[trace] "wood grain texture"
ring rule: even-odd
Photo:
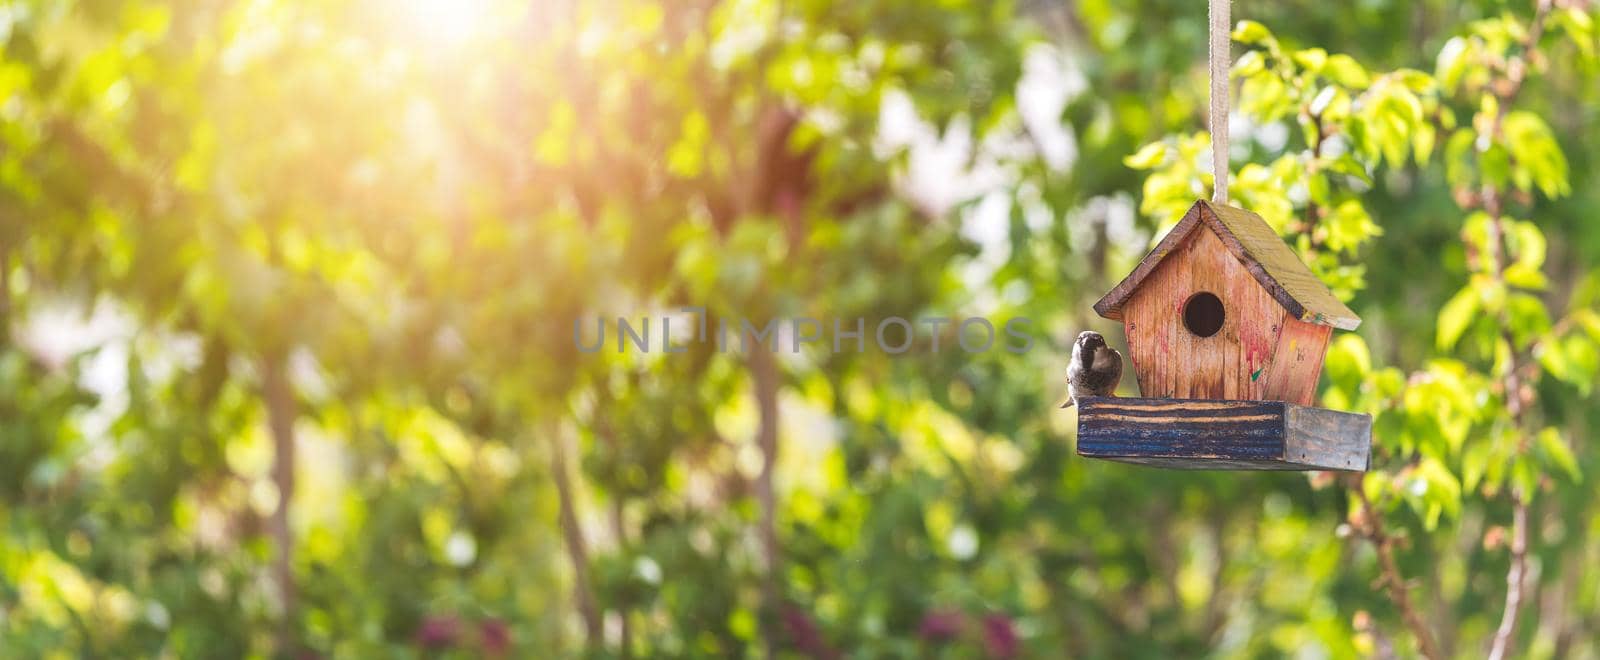
[[[1094,310],[1105,319],[1122,320],[1124,316],[1124,305],[1152,273],[1171,255],[1182,246],[1192,232],[1202,221],[1202,202],[1197,202],[1168,232],[1135,267],[1124,279],[1093,305]]]
[[[1285,311],[1250,275],[1243,264],[1230,256],[1213,231],[1198,231],[1176,246],[1127,304],[1123,320],[1129,347],[1129,357],[1143,397],[1203,398],[1249,400],[1264,398],[1267,368],[1272,361]],[[1197,337],[1183,325],[1183,307],[1190,297],[1205,290],[1221,298],[1225,312],[1223,327],[1211,337]]]
[[[1285,314],[1281,321],[1281,328],[1271,365],[1264,378],[1265,384],[1260,398],[1285,401],[1302,405],[1311,405],[1314,401],[1317,386],[1332,328],[1301,321]]]
[[[1342,303],[1260,216],[1249,211],[1229,206],[1201,202],[1206,220],[1225,229],[1220,233],[1224,242],[1239,259],[1244,262],[1264,288],[1268,289],[1287,311],[1301,321],[1348,330],[1355,330],[1360,325],[1360,318]]]
[[[1343,465],[1345,470],[1364,471],[1369,467],[1371,438],[1371,418],[1367,415],[1354,414],[1307,406],[1290,405],[1287,409],[1287,427],[1292,431],[1286,436],[1285,457],[1296,462],[1323,465]]]
[[[1302,406],[1280,401],[1238,401],[1099,397],[1084,397],[1078,401],[1078,455],[1083,456],[1181,469],[1320,470],[1365,471],[1370,453],[1371,416]]]
[[[1168,233],[1121,282],[1093,306],[1096,312],[1108,319],[1123,320],[1126,315],[1126,304],[1163,262],[1174,255],[1196,229],[1203,226],[1210,228],[1216,233],[1231,255],[1239,261],[1256,282],[1294,318],[1305,322],[1350,330],[1359,326],[1360,319],[1333,295],[1330,291],[1258,215],[1242,209],[1202,201],[1197,202]]]
[[[1208,337],[1200,337],[1186,330],[1185,334],[1190,335],[1193,350],[1192,373],[1188,375],[1191,398],[1210,399],[1221,399],[1223,395],[1224,366],[1226,353],[1237,344],[1228,340],[1227,319],[1249,315],[1238,310],[1228,313],[1228,307],[1235,302],[1226,298],[1229,279],[1228,266],[1239,263],[1219,245],[1219,237],[1210,231],[1196,233],[1190,243],[1190,277],[1191,293],[1178,301],[1178,317],[1181,325],[1185,307],[1192,297],[1203,292],[1215,295],[1222,300],[1224,312],[1224,328]]]

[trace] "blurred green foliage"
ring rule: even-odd
[[[613,2],[178,0],[0,0],[0,657],[704,657],[1113,657],[1596,656],[1600,601],[1595,382],[1600,371],[1600,67],[1594,6],[1587,1],[1247,3],[1236,6],[1232,200],[1263,215],[1366,323],[1335,338],[1325,364],[1322,404],[1375,415],[1374,469],[1364,476],[1165,472],[1074,457],[1071,412],[1057,410],[1071,337],[1086,327],[1122,335],[1088,309],[1197,198],[1208,197],[1204,8],[1195,2]],[[835,319],[906,317],[1033,319],[1030,352],[957,350],[957,324],[919,328],[908,354],[832,349],[830,340],[768,355],[679,340],[686,352],[580,351],[574,323],[655,318],[693,327],[689,306],[716,320]]]

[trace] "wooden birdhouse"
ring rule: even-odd
[[[1212,469],[1366,469],[1370,444],[1370,417],[1311,407],[1332,330],[1357,328],[1361,320],[1337,299],[1256,213],[1200,200],[1125,279],[1093,306],[1102,317],[1123,321],[1132,365],[1143,398],[1086,397],[1079,402],[1079,453],[1085,456],[1177,467]]]

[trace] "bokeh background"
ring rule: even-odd
[[[1232,199],[1264,216],[1366,322],[1336,336],[1322,379],[1322,405],[1376,415],[1374,470],[1363,475],[1171,472],[1075,458],[1073,411],[1058,411],[1070,340],[1082,328],[1123,335],[1089,308],[1209,186],[1204,4],[1198,0],[983,2],[336,0],[0,0],[0,657],[1468,657],[1600,658],[1600,515],[1593,430],[1600,419],[1600,69],[1594,4],[1584,0],[1236,1]],[[1031,351],[957,351],[953,327],[919,328],[909,352],[832,350],[826,341],[794,351],[659,351],[662,315],[689,326],[688,305],[719,319],[935,317],[1033,320]],[[655,350],[579,352],[596,319],[655,319]]]

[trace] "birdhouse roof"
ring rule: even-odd
[[[1197,202],[1127,277],[1094,305],[1094,310],[1104,318],[1121,320],[1123,307],[1146,278],[1200,226],[1210,227],[1261,286],[1291,314],[1302,321],[1353,331],[1360,323],[1359,317],[1335,297],[1259,215],[1242,209],[1202,201]]]

